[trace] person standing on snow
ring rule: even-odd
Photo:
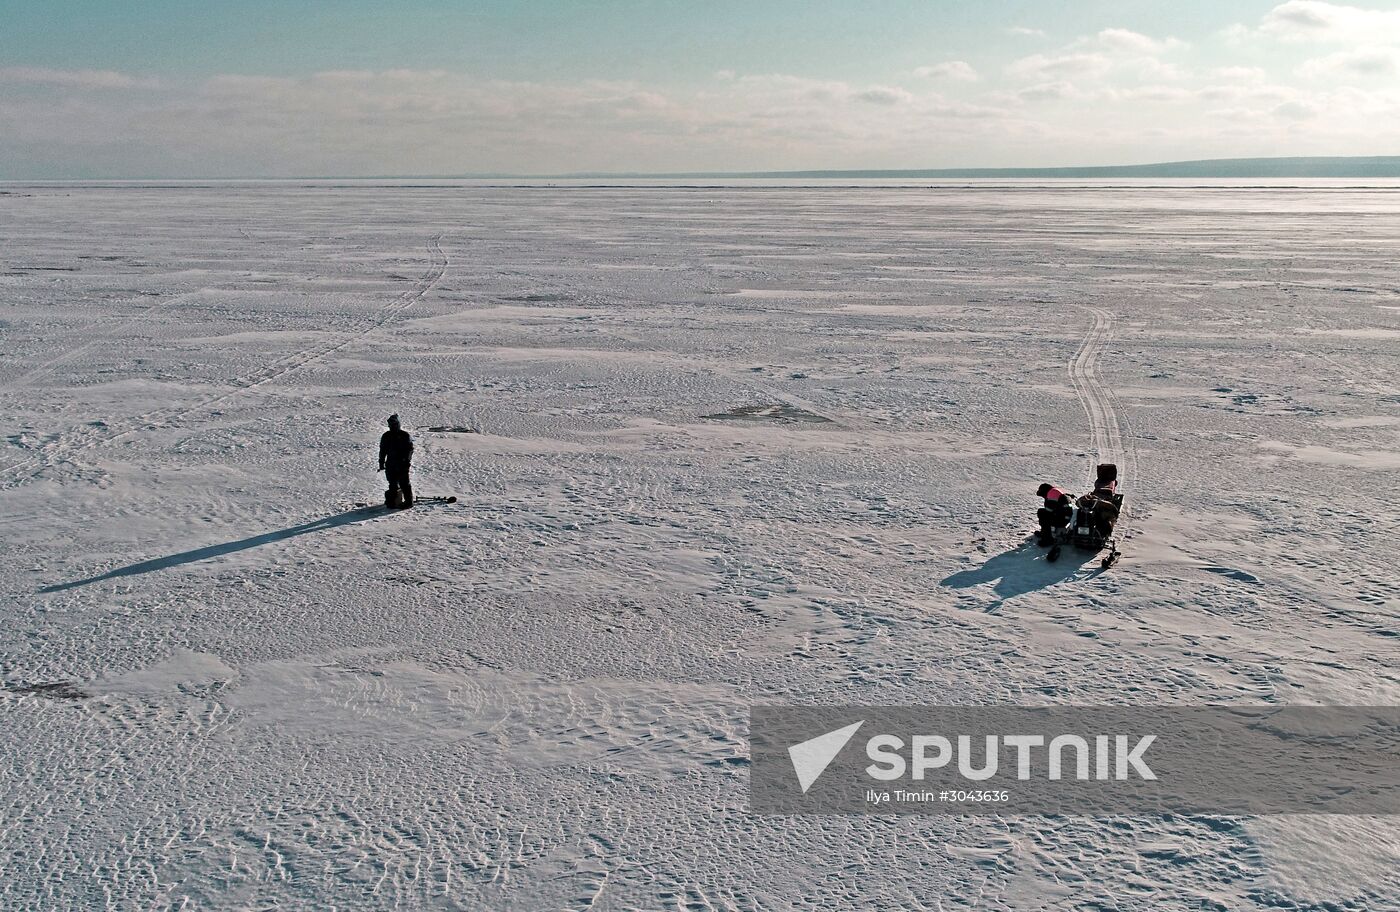
[[[379,470],[385,472],[388,483],[386,494],[386,507],[400,506],[406,508],[414,505],[410,479],[410,473],[413,444],[409,434],[401,429],[398,414],[393,414],[387,420],[389,429],[381,436],[379,455]]]

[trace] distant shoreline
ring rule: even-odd
[[[1067,192],[1089,190],[1100,192],[1185,191],[1276,192],[1283,191],[1400,193],[1400,178],[1085,178],[1002,179],[974,178],[915,179],[911,178],[755,178],[726,176],[707,178],[662,177],[562,178],[386,178],[364,177],[310,178],[217,178],[0,180],[0,198],[30,191],[54,190],[179,191],[254,189],[353,190],[467,190],[478,189],[581,192],[618,190],[693,192],[718,191],[758,193],[788,190],[893,192],[910,190],[980,192]]]
[[[1138,178],[1269,179],[1312,178],[1400,178],[1400,156],[1369,156],[1365,157],[1300,157],[1197,160],[1131,165],[1047,167],[836,170],[761,171],[741,172],[680,172],[660,174],[586,172],[555,177],[576,179],[601,178],[703,179],[707,178],[808,179],[1091,179]]]
[[[38,178],[0,178],[0,184],[203,182],[371,181],[499,181],[504,182],[593,181],[858,180],[1032,180],[1080,179],[1086,180],[1139,179],[1262,180],[1301,179],[1400,179],[1400,156],[1367,156],[1363,157],[1303,157],[1212,159],[1129,165],[1049,167],[832,170],[753,171],[619,172],[590,171],[554,174],[475,173],[451,175],[378,175],[183,177],[170,176]]]

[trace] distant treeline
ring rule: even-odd
[[[586,173],[563,175],[572,178],[641,178],[664,179],[729,178],[790,179],[821,178],[848,179],[889,178],[899,179],[1046,178],[1190,178],[1250,179],[1263,178],[1400,178],[1400,156],[1371,156],[1367,157],[1303,157],[1216,159],[1133,165],[1033,168],[971,168],[738,172],[638,173]]]

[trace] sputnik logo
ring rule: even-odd
[[[789,747],[788,752],[800,785],[802,793],[806,793],[864,723],[862,720]]]

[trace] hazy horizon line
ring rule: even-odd
[[[959,179],[1060,177],[1087,178],[1099,177],[1300,178],[1400,177],[1400,155],[1369,155],[1361,156],[1284,156],[1241,158],[1190,159],[1134,164],[1048,166],[906,168],[762,170],[612,171],[592,170],[546,173],[474,172],[451,174],[414,174],[186,176],[156,175],[43,178],[0,178],[3,183],[52,183],[172,181],[423,180],[750,179],[807,179],[948,178]]]

